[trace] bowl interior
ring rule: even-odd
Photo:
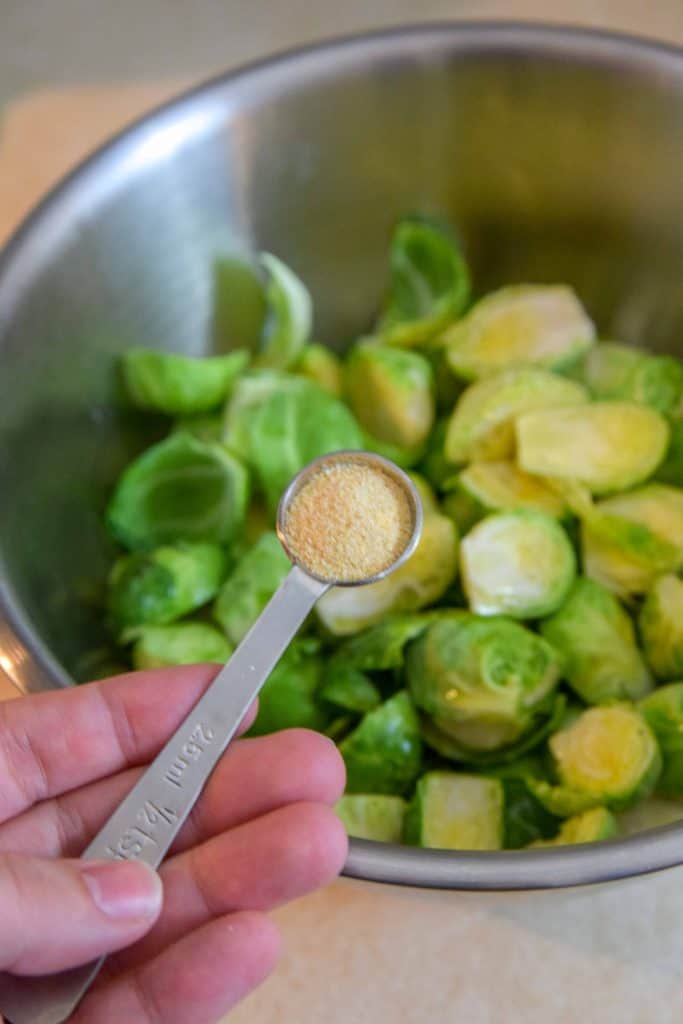
[[[96,156],[45,203],[3,255],[0,267],[0,552],[6,613],[39,664],[56,680],[87,676],[90,652],[107,643],[101,624],[100,591],[112,554],[101,520],[106,495],[123,465],[163,427],[124,411],[117,396],[116,354],[135,343],[195,354],[230,347],[236,310],[226,257],[267,249],[291,263],[315,295],[316,338],[340,348],[369,326],[385,284],[388,235],[397,217],[416,210],[445,216],[461,234],[478,291],[515,281],[569,282],[576,288],[604,336],[679,352],[683,335],[683,291],[679,285],[683,251],[683,57],[664,49],[588,33],[492,25],[427,29],[367,38],[310,50],[217,81],[157,113]]]

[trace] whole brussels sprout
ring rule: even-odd
[[[385,343],[403,346],[423,344],[458,317],[467,304],[470,291],[470,278],[467,265],[452,235],[444,228],[423,218],[409,218],[398,223],[393,235],[390,255],[391,273],[386,304],[377,326],[377,333]]]
[[[683,580],[672,574],[668,574],[657,579],[649,592],[641,609],[639,620],[640,633],[648,662],[658,679],[665,681],[683,677]]]
[[[364,716],[357,728],[338,745],[346,764],[347,780],[347,793],[376,793],[402,795],[411,789],[421,770],[422,754],[422,742],[417,714],[407,693],[401,691]]]
[[[502,848],[504,832],[504,798],[503,785],[499,779],[442,771],[428,772],[418,781],[414,796],[407,808],[404,829],[404,840],[410,845],[432,848],[470,850],[496,850]]]
[[[125,386],[132,403],[143,409],[155,410],[170,415],[190,415],[208,412],[222,403],[235,379],[245,368],[250,358],[247,350],[237,350],[227,355],[202,358],[194,358],[183,355],[142,348],[133,348],[126,351],[121,359]]]
[[[656,738],[663,757],[662,771],[657,784],[657,789],[661,794],[671,797],[683,797],[683,680],[660,687],[640,702],[639,708]]]
[[[347,356],[344,375],[345,394],[351,408],[362,427],[381,442],[404,449],[420,452],[426,441],[434,422],[435,413],[432,371],[429,362],[419,353],[371,343],[357,344]]]
[[[514,421],[520,414],[539,409],[560,410],[565,406],[578,406],[588,401],[588,394],[581,384],[540,368],[521,366],[503,370],[469,386],[458,400],[449,422],[445,440],[445,458],[452,463],[463,463],[475,460],[499,460],[509,458],[514,448]]]
[[[121,476],[107,510],[107,524],[113,536],[129,549],[143,549],[180,540],[207,541],[221,544],[231,541],[243,526],[248,496],[248,475],[242,464],[220,445],[204,443],[185,433],[177,433],[149,448],[130,464]]]
[[[541,633],[563,657],[563,674],[570,686],[588,704],[600,704],[617,699],[636,699],[645,695],[652,687],[652,680],[636,642],[633,625],[628,615],[611,592],[592,580],[580,577],[574,584],[561,608],[541,624]]]
[[[564,408],[547,408],[524,413],[516,419],[517,460],[521,468],[528,473],[577,481],[598,495],[633,487],[651,475],[663,459],[669,442],[669,429],[665,418],[651,408],[631,402],[604,401]]]
[[[465,379],[476,380],[513,365],[532,364],[551,370],[562,369],[575,361],[595,342],[595,328],[573,291],[565,286],[541,285],[512,285],[488,294],[477,302],[466,316],[447,331],[444,337],[452,370]]]
[[[683,395],[683,362],[671,356],[653,355],[640,348],[605,341],[591,349],[582,362],[579,376],[597,399],[624,399],[647,405],[662,413],[668,414],[674,412]]]
[[[274,532],[270,531],[263,534],[242,557],[224,583],[214,605],[214,616],[232,643],[237,644],[256,620],[291,568],[291,564]]]
[[[370,626],[389,614],[416,611],[438,600],[445,592],[457,574],[457,532],[453,522],[443,515],[427,514],[424,519],[422,533],[417,548],[411,557],[388,577],[366,586],[354,588],[333,588],[317,603],[316,614],[327,631],[338,636],[353,634]]]
[[[481,615],[502,614],[521,619],[536,618],[549,614],[562,604],[575,577],[576,561],[573,549],[565,532],[555,519],[542,512],[524,508],[488,516],[476,525],[463,539],[460,547],[462,580],[471,610]]]
[[[137,670],[203,663],[225,663],[233,653],[233,647],[215,627],[203,622],[181,622],[170,625],[156,626],[145,626],[135,631],[136,638],[132,653],[133,665]]]
[[[107,604],[112,624],[120,635],[131,628],[146,625],[165,625],[171,623],[208,602],[217,593],[227,569],[227,559],[223,550],[214,544],[180,542],[175,545],[162,546],[148,553],[139,552],[122,557],[113,565],[108,582]]]
[[[518,624],[505,618],[481,618],[466,612],[455,611],[432,624],[408,649],[406,657],[407,685],[416,705],[432,718],[436,726],[463,747],[476,751],[492,751],[513,744],[533,725],[535,717],[559,681],[560,665],[554,649],[544,640]]]
[[[581,535],[583,563],[586,574],[622,596],[645,593],[653,584],[658,575],[677,571],[683,567],[683,489],[652,483],[624,494],[615,496],[597,503],[592,511],[583,517]]]

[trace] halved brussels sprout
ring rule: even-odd
[[[305,378],[274,371],[255,371],[246,374],[239,380],[226,411],[224,443],[252,468],[271,509],[275,509],[283,491],[295,473],[315,457],[342,449],[362,449],[363,435],[352,414],[346,406]]]
[[[423,343],[459,316],[469,300],[470,280],[467,265],[453,237],[444,229],[423,219],[413,218],[400,222],[394,232],[391,245],[391,273],[387,303],[376,329],[385,342],[395,345],[411,346]]]
[[[248,476],[244,466],[220,445],[204,443],[184,433],[177,433],[149,448],[130,464],[121,476],[107,510],[107,524],[113,536],[130,549],[149,548],[178,540],[208,541],[227,544],[243,526],[248,496]]]
[[[291,564],[274,531],[263,534],[241,558],[221,588],[214,606],[214,616],[230,640],[237,645],[256,620],[291,568]]]
[[[683,680],[660,687],[640,702],[639,708],[656,738],[663,757],[662,771],[656,787],[660,793],[672,797],[683,797]]]
[[[411,614],[388,616],[381,622],[343,641],[337,648],[330,662],[331,666],[349,667],[364,671],[385,671],[403,666],[405,646],[419,635],[442,613],[436,612]]]
[[[575,576],[576,560],[572,546],[563,528],[550,515],[528,509],[518,509],[491,515],[482,520],[463,538],[460,549],[462,580],[471,610],[481,615],[505,614],[516,619],[537,618],[551,613],[563,603]]]
[[[582,522],[582,555],[585,573],[621,596],[645,593],[653,584],[658,575],[677,571],[683,567],[683,489],[653,483],[626,493],[598,502],[591,513],[586,515]]]
[[[232,384],[249,362],[249,353],[245,350],[237,350],[228,355],[200,358],[142,348],[131,348],[122,355],[122,365],[125,387],[132,402],[140,408],[159,411],[171,415],[189,415],[207,412],[219,406],[224,400]]]
[[[672,574],[668,574],[657,579],[648,594],[641,610],[639,620],[640,633],[648,662],[658,679],[665,681],[683,677],[683,580]]]
[[[169,624],[203,605],[215,596],[224,578],[227,567],[227,557],[220,547],[211,544],[180,542],[175,545],[162,546],[148,553],[139,552],[119,558],[112,568],[108,582],[107,604],[112,624],[120,635],[133,626]]]
[[[145,626],[136,631],[136,638],[132,653],[133,666],[138,670],[180,665],[186,665],[202,663],[225,663],[233,653],[233,647],[215,627],[203,622],[181,622],[172,625],[158,626]]]
[[[422,742],[417,714],[407,693],[401,691],[364,716],[357,728],[338,745],[346,764],[347,780],[347,793],[377,793],[402,795],[410,789],[421,772]]]
[[[405,449],[421,450],[433,425],[435,413],[432,370],[428,361],[419,353],[371,343],[355,345],[346,359],[344,378],[345,393],[350,406],[361,426],[380,441]]]
[[[441,771],[427,772],[418,782],[414,796],[408,806],[405,819],[404,840],[411,845],[432,848],[470,850],[496,850],[502,848],[504,832],[504,797],[502,783],[499,779]]]
[[[662,759],[654,733],[643,716],[634,706],[625,703],[590,708],[582,713],[572,724],[550,737],[549,746],[561,787],[594,802],[594,806],[602,804],[613,810],[622,809],[651,794],[656,784],[662,765]]]
[[[342,397],[343,383],[343,371],[341,361],[335,353],[325,346],[318,344],[308,344],[304,349],[295,367],[295,372],[309,379],[332,396],[338,398]]]
[[[424,519],[421,537],[415,552],[403,565],[383,580],[359,588],[333,588],[319,601],[316,609],[319,619],[328,631],[339,636],[355,633],[372,625],[388,614],[415,611],[437,601],[445,592],[457,574],[457,533],[454,523],[446,516],[429,514]]]
[[[312,638],[297,638],[291,644],[259,692],[259,705],[257,718],[247,735],[258,736],[293,727],[302,727],[323,731],[331,719],[332,713],[319,699],[319,688],[323,676],[324,666],[318,641]]]
[[[435,622],[408,648],[406,659],[407,685],[416,705],[430,716],[437,728],[471,751],[492,751],[513,744],[532,726],[537,713],[559,680],[560,666],[556,653],[547,642],[515,622],[502,618],[480,618],[467,612],[455,611]]]
[[[257,360],[259,365],[281,369],[286,369],[296,363],[310,336],[312,321],[312,302],[309,292],[299,278],[281,261],[271,254],[263,253],[260,260],[269,278],[265,294],[267,306],[260,345],[260,353]]]
[[[631,402],[606,401],[566,408],[549,408],[525,413],[516,420],[517,460],[522,469],[533,474],[577,481],[585,485],[595,494],[603,494],[636,486],[652,474],[664,457],[669,440],[669,430],[666,420],[653,409]]]
[[[550,488],[539,478],[523,472],[511,461],[484,461],[472,463],[458,475],[459,485],[464,491],[488,511],[505,511],[521,508],[539,511],[558,519],[563,518],[567,512],[567,506],[555,489]]]
[[[455,730],[447,732],[437,726],[434,720],[426,715],[421,715],[421,731],[425,743],[443,758],[480,769],[499,773],[502,767],[512,767],[524,755],[537,748],[551,735],[569,721],[570,715],[565,694],[553,692],[544,700],[535,705],[533,716],[528,727],[519,738],[510,743],[490,748],[491,743],[497,743],[501,735],[500,723],[485,723],[477,719],[459,722],[457,726],[458,740],[452,734]]]
[[[556,836],[552,839],[538,840],[530,844],[530,848],[566,846],[597,842],[616,837],[619,831],[616,817],[605,807],[598,806],[566,819],[562,824]]]
[[[579,358],[595,342],[595,328],[572,289],[565,286],[539,285],[514,285],[499,289],[479,300],[466,317],[451,327],[444,336],[451,368],[463,378],[472,380],[487,376],[512,365],[531,364],[554,370],[564,368]]]
[[[626,399],[648,405],[662,413],[669,414],[675,410],[683,394],[683,362],[671,356],[654,355],[642,349],[616,343],[604,342],[597,345],[589,351],[582,362],[579,376],[597,399]]]
[[[379,690],[363,672],[339,661],[327,663],[324,681],[320,689],[320,698],[339,709],[356,713],[363,714],[373,710],[381,704],[381,695]]]
[[[406,806],[405,800],[397,796],[372,794],[346,794],[336,803],[335,810],[342,821],[349,836],[378,842],[401,843]]]
[[[448,426],[445,442],[445,456],[451,463],[462,463],[475,460],[497,460],[509,458],[514,449],[514,419],[523,413],[541,409],[562,411],[561,407],[580,406],[588,401],[588,394],[581,384],[545,370],[534,367],[511,367],[468,387],[457,402]]]
[[[571,687],[588,704],[600,704],[617,699],[636,699],[645,695],[652,687],[652,679],[636,642],[632,621],[612,593],[591,579],[579,578],[574,584],[564,604],[554,615],[541,624],[541,633],[563,657],[563,675]]]

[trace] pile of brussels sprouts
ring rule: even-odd
[[[229,354],[200,359],[137,348],[123,356],[124,386],[133,405],[168,416],[168,436],[142,453],[123,473],[107,509],[108,529],[125,551],[113,567],[108,586],[108,622],[130,665],[142,668],[227,659],[290,568],[273,529],[276,504],[289,479],[310,459],[338,449],[372,449],[408,468],[420,491],[425,511],[423,536],[413,557],[393,575],[370,586],[328,592],[262,690],[255,735],[295,725],[321,730],[337,742],[347,765],[348,785],[337,809],[352,836],[450,849],[513,849],[601,840],[617,834],[620,812],[655,793],[683,796],[683,362],[597,337],[594,326],[570,287],[514,284],[472,301],[468,268],[449,229],[418,217],[400,222],[392,237],[386,301],[376,324],[341,357],[311,340],[312,303],[304,284],[276,258],[266,254],[223,304],[234,319],[224,339]],[[249,284],[250,317],[239,311],[245,281]]]

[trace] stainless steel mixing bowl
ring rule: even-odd
[[[213,348],[217,258],[253,248],[272,250],[291,264],[312,289],[316,305],[316,336],[340,347],[369,325],[383,287],[389,231],[397,216],[418,209],[448,216],[461,231],[479,289],[525,280],[571,282],[606,335],[674,351],[683,338],[683,53],[665,47],[592,32],[489,23],[416,28],[337,42],[290,54],[217,79],[155,112],[101,150],[48,197],[13,238],[0,260],[0,663],[20,687],[32,690],[68,685],[85,652],[104,642],[97,594],[113,553],[100,520],[105,497],[123,464],[149,440],[154,427],[123,411],[117,400],[115,356],[133,342],[197,354]],[[683,862],[683,824],[600,845],[524,853],[449,853],[353,842],[346,872],[359,877],[417,885],[480,889],[540,888],[594,882],[651,871]]]

